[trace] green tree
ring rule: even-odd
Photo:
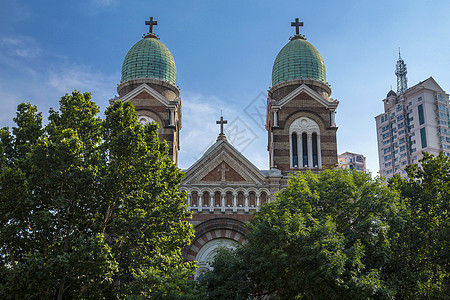
[[[420,167],[418,164],[409,165],[406,169],[408,178],[404,179],[397,175],[389,181],[390,186],[400,191],[403,198],[408,207],[409,215],[407,226],[400,227],[394,246],[396,258],[391,267],[396,271],[391,274],[390,280],[398,284],[399,298],[444,299],[450,299],[450,267],[449,263],[450,255],[450,220],[449,216],[450,188],[450,159],[441,152],[437,157],[424,152]]]
[[[99,109],[87,93],[74,92],[61,98],[59,111],[50,110],[49,123],[42,127],[42,117],[35,106],[28,104],[19,105],[12,134],[7,127],[0,130],[0,295],[1,299],[22,298],[26,299],[119,298],[147,293],[148,286],[137,287],[135,283],[145,272],[162,273],[174,267],[183,275],[193,266],[181,261],[181,249],[190,243],[193,231],[189,223],[182,220],[190,216],[184,203],[185,195],[177,189],[183,175],[168,157],[167,145],[159,143],[156,124],[152,124],[142,127],[138,121],[134,107],[128,103],[116,102],[107,109],[105,120],[97,117]]]
[[[311,173],[297,174],[289,179],[288,186],[278,194],[276,200],[263,206],[249,225],[248,243],[227,254],[220,253],[212,263],[213,271],[207,273],[204,278],[212,299],[226,299],[213,292],[219,289],[228,290],[228,299],[242,299],[242,293],[247,293],[257,298],[269,295],[282,299],[366,299],[371,298],[388,299],[393,297],[394,291],[384,279],[383,268],[391,261],[390,226],[403,223],[403,208],[398,193],[388,188],[381,179],[372,179],[370,175],[357,172],[352,173],[338,169],[324,171],[317,175]]]

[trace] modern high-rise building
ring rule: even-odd
[[[366,171],[366,158],[364,155],[355,153],[347,152],[338,155],[338,166],[343,169],[347,169],[352,170],[364,172]]]
[[[391,90],[383,100],[385,112],[375,117],[377,132],[380,175],[390,179],[396,173],[406,178],[405,168],[408,164],[417,163],[422,157],[422,151],[437,155],[441,151],[450,157],[450,137],[449,96],[432,77],[431,77],[407,89],[406,66],[399,53],[399,57],[395,74],[397,75],[397,93]]]

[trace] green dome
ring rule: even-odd
[[[176,66],[173,57],[167,47],[156,38],[147,36],[135,44],[128,52],[123,62],[122,69],[121,82],[124,82],[130,79],[141,78],[155,78],[172,83],[172,84],[176,85]]]
[[[274,62],[272,73],[272,86],[285,81],[297,79],[315,79],[326,83],[326,71],[324,62],[320,54],[315,47],[305,40],[301,38],[294,38],[281,49]]]

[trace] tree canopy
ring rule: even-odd
[[[399,200],[399,194],[385,186],[381,179],[373,179],[367,174],[336,169],[323,171],[318,175],[309,172],[304,174],[299,173],[289,179],[288,185],[278,195],[276,200],[263,206],[249,225],[248,243],[238,248],[233,254],[228,250],[221,250],[212,264],[214,269],[203,277],[211,293],[220,288],[228,289],[229,299],[240,299],[246,293],[256,297],[270,296],[282,299],[367,299],[372,297],[389,298],[394,294],[389,285],[385,282],[381,272],[390,259],[390,224],[402,223],[403,208]],[[220,280],[221,276],[231,278],[233,282]],[[224,299],[217,295],[214,299]],[[232,269],[226,266],[235,265]]]
[[[424,152],[421,161],[421,165],[415,164],[406,167],[408,178],[404,179],[397,176],[389,181],[390,187],[400,191],[403,199],[407,206],[409,212],[407,224],[398,230],[398,235],[394,249],[395,258],[390,266],[390,280],[397,285],[399,298],[450,299],[450,218],[449,214],[450,202],[450,159],[441,152],[437,157]]]
[[[223,249],[218,252],[212,263],[213,270],[205,274],[202,280],[211,299],[243,299],[250,295],[254,298],[297,299],[449,299],[449,263],[450,220],[448,214],[449,204],[450,160],[442,154],[436,157],[425,153],[420,165],[412,165],[407,168],[408,179],[401,179],[398,175],[387,183],[381,178],[373,178],[368,174],[337,169],[324,171],[319,174],[299,173],[289,179],[288,184],[277,196],[275,201],[263,205],[248,226],[247,243],[234,250]]]
[[[149,280],[159,281],[149,275],[178,269],[184,275],[193,265],[181,261],[181,249],[190,243],[193,233],[192,227],[185,219],[190,216],[185,204],[185,194],[177,189],[183,175],[169,158],[167,146],[160,143],[157,132],[158,128],[154,123],[143,126],[138,122],[135,108],[129,103],[115,102],[106,110],[104,119],[97,116],[99,110],[88,93],[73,92],[62,97],[59,103],[59,110],[50,110],[48,125],[42,126],[42,116],[33,105],[25,103],[19,105],[13,129],[1,128],[0,136],[0,299],[24,298],[59,299],[66,298],[120,299],[130,296],[149,295],[155,287]],[[147,278],[147,285],[135,285],[143,278]]]

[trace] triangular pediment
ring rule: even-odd
[[[424,87],[429,89],[436,90],[441,90],[443,93],[444,91],[440,86],[434,79],[433,77],[430,77],[424,81],[423,84]]]
[[[246,158],[230,144],[224,140],[219,140],[208,149],[203,156],[186,171],[182,184],[193,185],[191,184],[206,185],[222,185],[222,184],[243,186],[248,185],[263,185],[266,179],[264,175]]]
[[[286,96],[280,100],[278,101],[277,106],[283,107],[285,105],[294,99],[298,96],[302,94],[307,97],[316,101],[321,104],[327,108],[337,108],[339,102],[336,100],[331,98],[327,99],[309,87],[305,84],[302,84],[297,88]]]
[[[158,100],[160,102],[166,106],[171,106],[171,104],[169,100],[147,84],[143,83],[120,99],[123,102],[131,101],[132,99],[137,98],[142,98],[142,97],[147,95],[154,99]]]

